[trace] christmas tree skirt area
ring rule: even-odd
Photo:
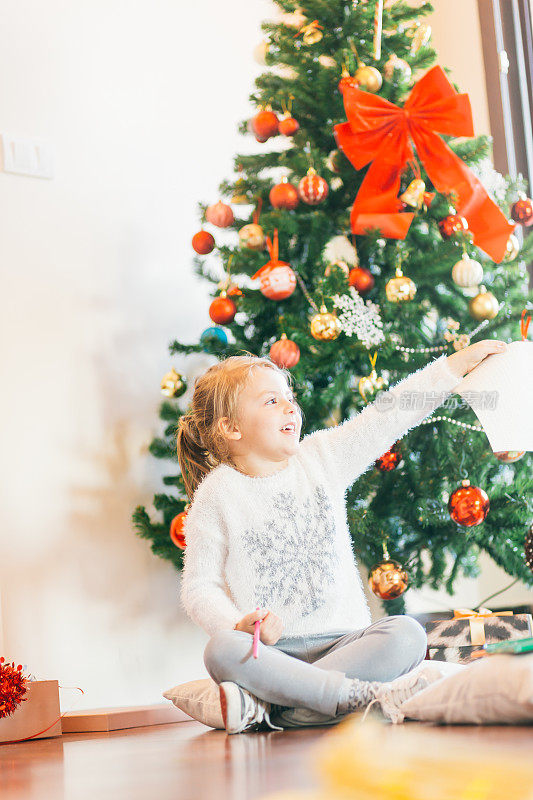
[[[334,728],[316,727],[226,735],[225,731],[209,729],[197,721],[105,732],[66,734],[56,739],[43,739],[0,748],[0,773],[2,777],[2,800],[92,800],[96,797],[133,800],[156,797],[160,800],[198,800],[214,797],[220,800],[254,800],[258,798],[282,800],[336,800],[341,797],[385,800],[390,797],[458,800],[462,798],[530,798],[522,789],[526,770],[530,788],[533,784],[533,766],[531,762],[532,728],[524,726],[436,726],[428,723],[410,722],[395,726],[368,718],[362,723],[349,719]],[[500,790],[503,779],[509,791]]]

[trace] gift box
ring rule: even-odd
[[[25,698],[11,715],[4,717],[0,719],[0,743],[15,741],[28,738],[45,738],[61,736],[62,732],[58,686],[58,680],[45,680],[41,681],[28,681]]]
[[[472,663],[479,658],[488,655],[482,646],[459,646],[457,647],[429,647],[427,655],[430,660],[434,660],[462,664]]]
[[[426,622],[426,630],[428,642],[428,648],[460,648],[478,646],[488,643],[525,638],[533,635],[533,622],[531,614],[515,614],[511,611],[492,612],[488,609],[482,608],[477,612],[469,609],[458,609],[454,611],[454,618],[445,620],[438,620]]]

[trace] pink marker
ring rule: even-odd
[[[257,659],[258,657],[258,646],[259,640],[260,624],[260,620],[256,620],[254,628],[253,649],[253,657]],[[259,607],[256,607],[256,610],[259,610]]]

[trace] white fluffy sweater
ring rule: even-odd
[[[283,620],[283,637],[359,629],[371,625],[371,617],[354,556],[347,523],[345,496],[347,488],[409,430],[417,425],[445,400],[460,382],[443,355],[398,383],[353,418],[336,427],[324,429],[304,437],[285,468],[267,477],[250,477],[223,463],[212,470],[198,486],[186,519],[185,531],[186,543],[180,597],[189,617],[210,635],[221,629],[231,629],[243,616],[259,607],[271,610]]]

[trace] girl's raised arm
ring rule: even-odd
[[[337,427],[320,430],[304,439],[301,446],[311,455],[321,460],[327,473],[336,484],[347,488],[399,439],[424,419],[444,402],[461,380],[450,368],[447,355],[443,355],[429,364],[413,373],[379,396],[361,412]]]

